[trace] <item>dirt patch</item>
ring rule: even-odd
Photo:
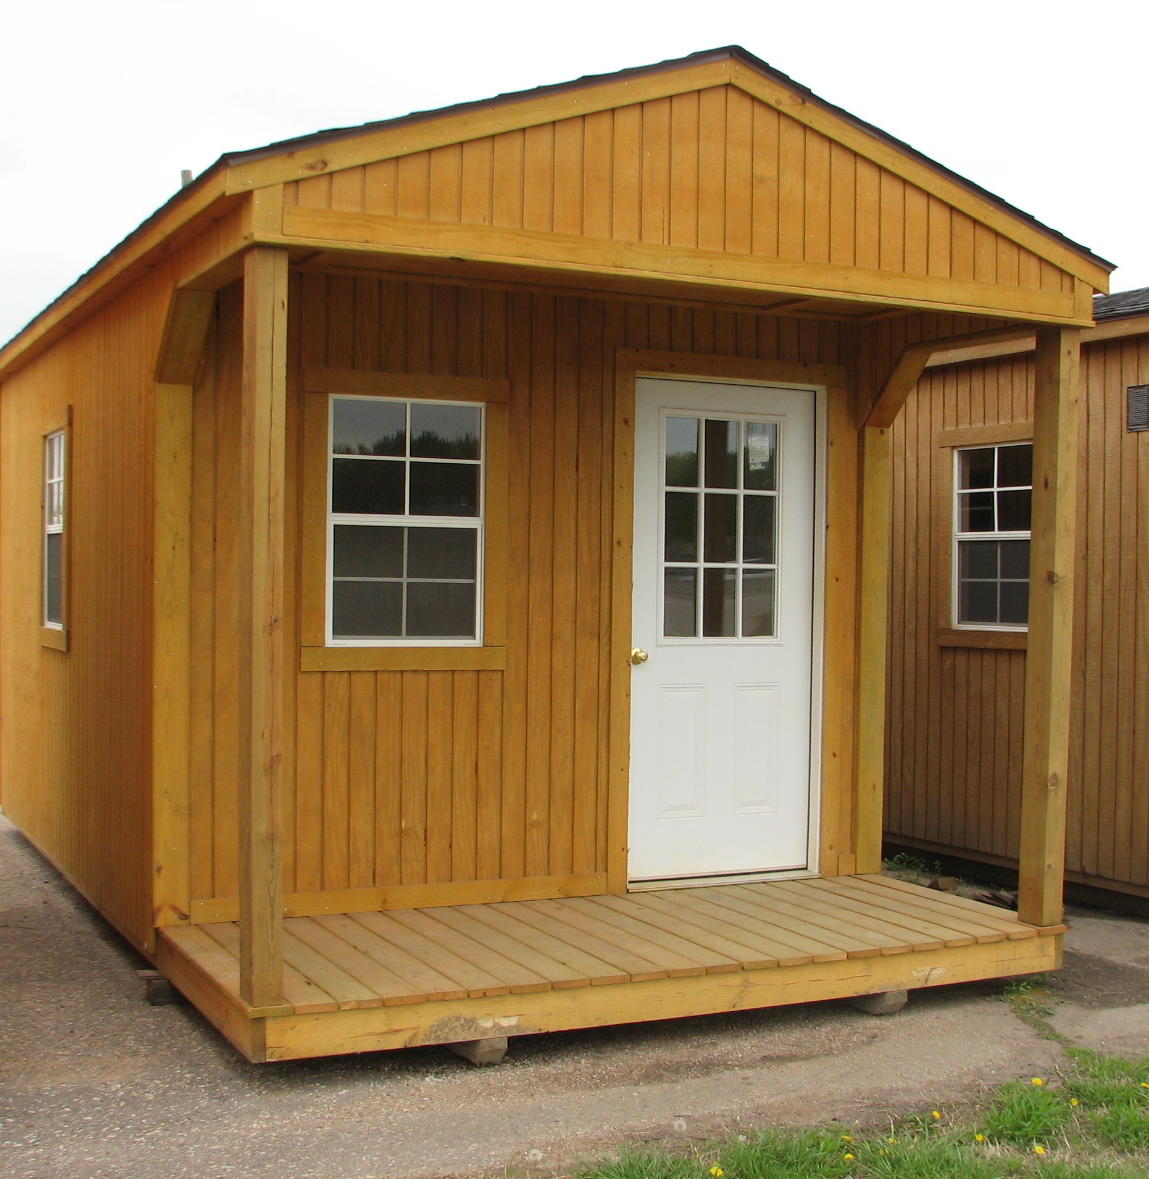
[[[1048,977],[1048,990],[1054,998],[1088,1008],[1103,1009],[1131,1006],[1149,1002],[1149,968],[1114,961],[1108,958],[1079,951],[1067,950],[1064,957],[1064,969]]]

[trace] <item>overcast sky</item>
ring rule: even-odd
[[[82,0],[8,0],[0,16],[0,341],[5,341],[172,194],[184,168],[200,173],[222,154],[330,127],[351,125],[738,44],[825,98],[908,143],[1118,265],[1111,290],[1149,286],[1149,156],[1144,143],[1145,50],[1144,4],[1112,0],[1098,8],[1052,0],[967,0],[947,5],[921,0],[786,0],[659,1],[583,0],[568,4],[492,0],[464,5],[455,0]]]

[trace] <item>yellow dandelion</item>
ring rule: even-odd
[[[1080,1101],[1076,1097],[1070,1098],[1070,1105],[1073,1107],[1077,1107],[1080,1105]]]
[[[721,1179],[725,1174],[724,1169],[718,1166],[712,1166],[708,1173],[716,1179]]]
[[[889,1155],[889,1150],[885,1148],[881,1148],[879,1151],[879,1155]]]
[[[941,1112],[937,1110],[933,1110],[931,1113],[932,1118],[936,1120],[941,1120],[942,1116]]]
[[[851,1153],[845,1153],[842,1158],[846,1161],[852,1161],[855,1156]]]
[[[852,1143],[854,1140],[852,1136],[848,1134],[841,1135],[841,1140],[848,1143]]]
[[[1033,1148],[1035,1155],[1042,1156],[1046,1155],[1046,1148],[1039,1144],[1035,1144]]]
[[[1140,1082],[1140,1087],[1142,1088],[1149,1089],[1149,1082]]]
[[[978,1132],[980,1133],[976,1133],[974,1137],[976,1142],[983,1143],[987,1141],[986,1134]]]
[[[889,1145],[897,1145],[897,1139],[893,1137],[890,1137],[886,1140]]]
[[[1031,1084],[1038,1087],[1042,1086],[1046,1083],[1042,1078],[1038,1077],[1032,1077],[1031,1080]]]

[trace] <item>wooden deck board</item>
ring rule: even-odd
[[[160,935],[174,948],[164,961],[198,973],[186,981],[192,993],[206,994],[196,978],[208,982],[223,1004],[204,1012],[250,1055],[234,1019],[267,1020],[268,1060],[466,1039],[499,1034],[604,1024],[804,1001],[1050,969],[1059,961],[1059,929],[1039,930],[992,906],[875,875],[672,889],[631,894],[509,902],[290,918],[284,924],[284,1005],[251,1011],[238,999],[238,926],[234,921],[164,929]]]

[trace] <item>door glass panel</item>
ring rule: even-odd
[[[699,422],[697,418],[667,417],[666,424],[665,482],[667,486],[688,487],[697,487],[699,483],[698,442],[698,430]]]
[[[733,488],[738,486],[739,426],[738,421],[716,420],[705,420],[705,486],[711,488]]]
[[[738,575],[736,570],[717,568],[706,568],[703,572],[703,636],[708,637],[732,637],[736,635],[736,594]]]
[[[668,568],[664,572],[664,635],[668,637],[695,637],[697,633],[697,573],[695,569]]]
[[[674,562],[687,561],[692,562],[697,560],[698,544],[698,494],[691,492],[681,492],[667,491],[665,495],[665,560]]]
[[[662,496],[663,636],[671,638],[767,638],[777,635],[776,591],[778,551],[778,492],[780,424],[748,418],[691,417],[679,415],[664,418],[664,452]],[[677,489],[697,486],[700,475],[704,491]]]
[[[737,560],[737,517],[738,497],[734,494],[705,494],[704,542],[704,560],[708,562],[731,562]]]
[[[773,565],[775,560],[775,512],[776,498],[772,496],[745,496],[743,502],[744,523],[742,541],[742,559],[744,563]]]
[[[775,569],[745,569],[742,575],[742,635],[747,636],[769,636],[774,634],[775,598]]]
[[[778,427],[776,423],[747,422],[744,461],[744,485],[745,489],[776,491],[776,455]]]

